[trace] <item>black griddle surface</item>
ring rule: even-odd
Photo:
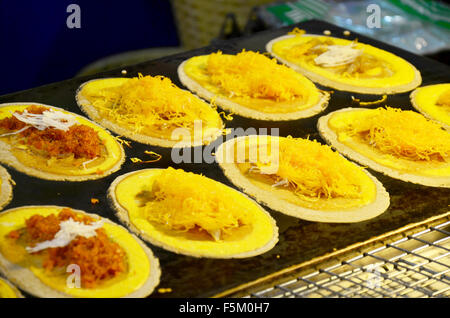
[[[150,297],[208,297],[283,269],[384,233],[447,211],[450,204],[450,190],[416,185],[392,179],[369,169],[371,173],[383,183],[391,197],[391,205],[385,213],[374,219],[354,224],[334,224],[309,222],[286,216],[268,209],[277,222],[280,229],[279,243],[269,252],[252,258],[231,260],[201,259],[175,254],[148,244],[160,261],[162,270],[160,288],[171,288],[173,292],[161,294],[156,290]],[[7,168],[16,183],[12,201],[5,209],[27,205],[60,205],[95,213],[119,223],[107,201],[106,192],[112,181],[118,176],[128,172],[145,168],[164,168],[170,166],[202,174],[234,187],[224,176],[217,164],[194,163],[190,164],[174,164],[171,160],[171,149],[157,147],[131,142],[132,148],[125,148],[127,158],[122,168],[117,172],[100,180],[80,182],[65,182],[47,181],[28,176],[11,168]],[[210,46],[127,67],[127,77],[137,76],[139,72],[145,75],[163,75],[171,78],[176,85],[182,86],[177,75],[177,67],[183,61],[191,57],[221,50],[225,53],[237,53],[244,49],[265,52],[265,44],[272,39],[285,34],[295,26],[272,30],[233,40],[217,42]],[[364,101],[377,100],[379,96],[334,91],[327,110],[311,118],[284,122],[274,122],[249,119],[234,115],[234,120],[226,122],[227,128],[268,128],[279,128],[280,136],[307,137],[324,142],[317,133],[316,124],[319,117],[335,110],[351,106],[358,107],[352,102],[351,95]],[[343,34],[343,29],[324,22],[313,20],[295,25],[311,34],[321,34],[325,30],[330,30],[332,36],[353,39],[384,49],[404,58],[418,68],[423,78],[423,85],[450,82],[450,68],[443,64],[408,52],[352,32],[347,38]],[[0,103],[21,102],[36,102],[60,107],[75,113],[83,114],[75,102],[75,93],[80,84],[91,79],[107,77],[122,77],[121,69],[90,76],[68,80],[11,94],[0,96]],[[408,93],[389,95],[385,103],[373,107],[386,105],[412,111]],[[142,164],[132,163],[129,158],[138,157],[145,160],[144,150],[154,151],[162,155],[162,160],[156,163]],[[90,198],[98,198],[101,202],[92,206]]]

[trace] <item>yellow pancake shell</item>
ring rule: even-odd
[[[22,297],[19,291],[8,282],[5,280],[1,278],[0,279],[0,298],[20,298]]]
[[[450,130],[450,106],[437,105],[437,101],[441,95],[450,90],[450,83],[442,83],[444,84],[439,84],[424,86],[418,88],[413,91],[410,96],[413,107],[423,114],[425,116],[442,124],[446,129]]]

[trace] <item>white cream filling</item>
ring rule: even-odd
[[[318,56],[313,61],[318,65],[325,67],[332,67],[344,65],[349,64],[355,61],[355,59],[363,53],[362,50],[356,49],[353,48],[354,44],[348,45],[333,45],[327,46],[327,51]]]
[[[46,110],[41,114],[36,114],[30,113],[25,109],[21,115],[17,112],[12,113],[13,116],[19,120],[36,128],[39,130],[43,130],[47,128],[53,128],[61,130],[66,131],[73,125],[77,123],[77,122],[74,116],[58,111],[52,109]]]
[[[69,219],[60,223],[60,229],[52,240],[41,242],[37,244],[33,247],[26,247],[27,252],[32,253],[38,252],[45,249],[49,248],[62,247],[67,246],[73,240],[77,237],[80,236],[87,238],[93,237],[97,235],[96,230],[103,226],[103,220],[87,225],[83,223],[74,221],[73,219]]]

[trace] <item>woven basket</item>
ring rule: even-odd
[[[238,25],[242,31],[246,23],[249,15],[253,7],[273,2],[275,0],[172,0],[172,4],[178,29],[178,33],[183,47],[190,49],[208,45],[212,39],[217,37],[227,14],[231,13],[235,14]]]

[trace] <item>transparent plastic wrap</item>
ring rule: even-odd
[[[369,1],[357,1],[343,2],[331,7],[326,16],[325,20],[351,30],[377,39],[405,49],[414,53],[424,55],[433,53],[450,48],[450,30],[446,28],[437,25],[430,20],[428,21],[420,18],[387,1],[367,0]],[[377,5],[380,9],[380,27],[374,27],[370,28],[367,24],[367,19],[376,12],[367,9],[374,8],[373,5]]]
[[[304,0],[270,4],[257,8],[255,12],[261,24],[268,28],[276,28],[312,19],[318,19],[326,21],[355,32],[369,36],[420,55],[427,55],[450,49],[450,6],[438,1],[408,0],[375,0],[353,1],[311,0]]]

